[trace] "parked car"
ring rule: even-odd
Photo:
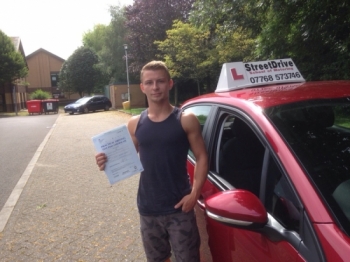
[[[79,99],[73,103],[66,105],[64,108],[65,113],[73,114],[76,113],[87,113],[91,111],[95,112],[95,111],[99,110],[103,110],[108,111],[111,107],[112,105],[110,100],[106,97],[102,95],[98,95],[94,96],[84,97]]]
[[[196,208],[197,219],[202,239],[201,253],[204,261],[224,262],[241,261],[349,261],[350,245],[350,81],[335,81],[305,82],[303,78],[291,59],[284,59],[249,63],[232,63],[224,64],[215,93],[203,95],[187,101],[182,107],[185,112],[192,112],[198,117],[209,155],[209,172]],[[193,182],[195,158],[190,150],[187,164],[191,181]]]

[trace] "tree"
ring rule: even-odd
[[[125,53],[123,45],[126,44],[126,36],[127,30],[125,26],[125,22],[126,18],[124,13],[125,7],[115,6],[110,7],[111,21],[107,29],[105,41],[105,46],[103,50],[99,53],[101,60],[105,69],[106,74],[110,76],[111,81],[126,82],[127,77],[126,72]]]
[[[191,24],[200,29],[209,32],[208,38],[206,44],[208,52],[207,64],[209,69],[209,73],[206,78],[207,82],[208,90],[215,89],[222,64],[235,61],[253,61],[256,57],[255,53],[256,45],[256,36],[260,33],[266,11],[265,1],[247,0],[202,0],[195,2],[193,9],[189,18]]]
[[[261,58],[271,58],[292,57],[298,66],[300,71],[306,79],[311,80],[341,79],[350,79],[349,69],[350,47],[350,5],[349,1],[341,0],[331,2],[326,0],[292,0],[273,0],[269,10],[267,22],[263,28],[262,32],[259,38],[259,45],[258,53]]]
[[[89,47],[95,51],[99,58],[99,62],[96,68],[100,72],[101,84],[105,84],[116,81],[126,81],[126,68],[124,54],[124,49],[126,29],[124,25],[125,21],[124,8],[119,6],[110,6],[111,23],[108,26],[100,25],[95,26],[93,30],[85,34],[83,38],[84,46]]]
[[[164,54],[164,58],[171,74],[172,78],[189,80],[192,79],[196,81],[197,85],[197,95],[201,94],[200,88],[202,81],[208,74],[210,64],[208,61],[210,50],[208,50],[207,43],[209,32],[204,32],[188,23],[184,23],[180,21],[174,21],[173,28],[167,31],[167,38],[163,41],[156,41],[155,44],[157,44],[160,51]],[[175,104],[177,104],[176,97],[175,95]]]
[[[106,47],[106,43],[108,36],[109,31],[109,26],[98,24],[100,25],[95,25],[93,30],[88,32],[84,34],[83,39],[83,46],[90,48],[94,51],[98,57],[98,63],[94,64],[95,72],[95,81],[94,92],[101,92],[101,87],[109,83],[112,77],[112,76],[108,70],[108,64],[107,64],[110,60],[110,55],[105,57],[106,50],[108,50]]]
[[[87,47],[89,47],[94,50],[95,53],[99,53],[105,47],[105,43],[107,35],[107,30],[108,26],[100,24],[96,25],[95,25],[93,30],[90,30],[83,35],[83,45]]]
[[[193,10],[191,13],[190,20],[195,26],[209,31],[212,39],[215,39],[217,31],[232,33],[238,28],[248,36],[245,37],[255,39],[261,31],[261,28],[265,21],[267,11],[270,5],[270,0],[225,0],[197,0],[194,5]]]
[[[72,56],[68,58],[67,63],[63,64],[60,74],[63,78],[63,83],[67,84],[66,88],[73,91],[78,93],[81,97],[85,94],[90,94],[96,89],[96,85],[98,82],[99,73],[95,66],[98,62],[98,58],[94,51],[90,48],[86,47],[80,47],[74,52]]]
[[[148,62],[157,58],[159,54],[155,41],[163,41],[166,37],[166,30],[170,29],[174,20],[186,21],[194,1],[190,0],[135,0],[133,5],[126,8],[126,21],[125,25],[128,31],[127,40],[132,51],[130,57],[130,72],[138,73],[143,65]]]
[[[249,34],[246,34],[246,30],[240,27],[239,27],[232,31],[225,30],[224,27],[221,27],[216,30],[216,35],[217,41],[215,42],[216,46],[215,47],[217,51],[217,58],[220,65],[224,63],[236,61],[253,61],[255,58],[254,53],[256,45],[256,40],[249,37]]]
[[[25,77],[28,73],[28,69],[25,61],[21,53],[16,51],[12,41],[9,37],[0,30],[0,85],[4,85],[6,83],[13,83],[17,79]]]
[[[70,73],[68,70],[68,65],[70,61],[71,57],[69,57],[62,65],[59,75],[60,82],[59,80],[58,85],[58,86],[61,91],[68,94],[68,97],[70,97],[70,94],[74,93],[73,87],[71,82],[71,78],[69,74]]]

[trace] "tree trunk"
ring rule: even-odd
[[[200,86],[198,78],[196,81],[197,83],[198,95],[200,95]]]

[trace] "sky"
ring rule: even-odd
[[[117,6],[132,5],[134,0],[41,0],[0,0],[0,30],[10,37],[20,37],[25,54],[27,56],[39,49],[42,48],[66,60],[78,48],[82,45],[82,40],[84,33],[93,30],[95,25],[100,24],[109,25],[111,18],[109,11],[109,5]]]

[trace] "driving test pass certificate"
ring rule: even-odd
[[[102,133],[91,138],[97,151],[98,152],[102,152],[106,154],[108,160],[105,165],[105,169],[104,170],[111,185],[119,181],[141,172],[143,171],[143,168],[139,158],[133,142],[126,126],[127,125],[123,125],[118,127]]]

